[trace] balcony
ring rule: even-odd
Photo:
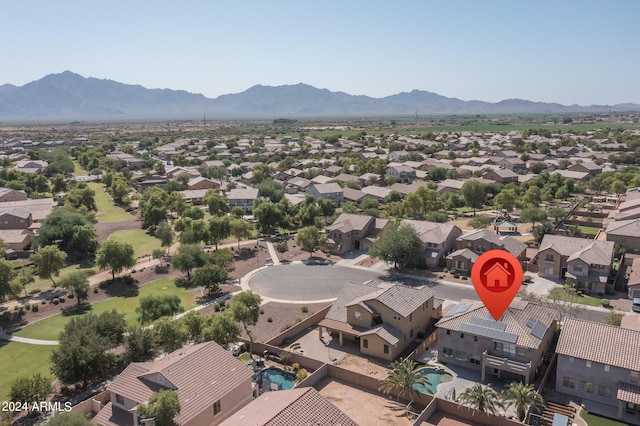
[[[506,358],[489,355],[486,350],[482,355],[482,381],[485,381],[486,368],[497,369],[501,371],[523,376],[525,379],[525,384],[529,384],[529,378],[531,377],[532,363],[531,361],[525,363]]]

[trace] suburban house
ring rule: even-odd
[[[462,248],[464,249],[459,249],[452,252],[445,257],[446,266],[449,270],[453,270],[464,273],[467,275],[469,275],[474,264],[479,257],[480,256],[473,251],[467,248]]]
[[[627,284],[628,297],[632,299],[636,297],[640,297],[640,257],[635,257],[631,263],[630,269],[627,269],[628,275],[629,273]]]
[[[479,229],[466,232],[455,240],[455,251],[445,257],[447,269],[454,269],[459,272],[470,272],[473,265],[479,256],[483,253],[490,250],[506,250],[523,263],[525,259],[527,245],[509,236],[500,236],[495,232],[488,229]]]
[[[185,201],[194,205],[202,205],[204,201],[204,197],[209,190],[207,189],[200,189],[196,190],[189,190],[179,191]]]
[[[335,183],[317,184],[313,184],[307,189],[307,193],[313,196],[316,201],[321,198],[329,200],[334,201],[338,207],[341,205],[344,200],[343,194],[343,190],[338,184],[334,182]]]
[[[39,173],[49,164],[43,160],[20,160],[16,161],[14,169],[21,172],[30,173]]]
[[[307,387],[264,393],[223,422],[221,426],[277,426],[298,424],[302,425],[331,426],[339,425],[346,426],[358,426],[355,422],[315,389],[311,387]]]
[[[389,166],[386,171],[386,177],[392,177],[396,179],[400,182],[407,183],[412,183],[416,178],[416,171],[411,167],[406,165],[397,165]]]
[[[489,180],[504,184],[511,183],[518,183],[518,176],[515,172],[510,169],[498,169],[496,170],[490,170],[481,177],[485,180]]]
[[[385,219],[380,219],[365,215],[343,213],[330,225],[325,227],[325,232],[327,235],[327,247],[331,252],[341,254],[352,250],[359,251],[367,251],[371,246],[377,236],[391,225],[391,222]]]
[[[7,250],[11,250],[17,252],[24,251],[28,249],[30,245],[34,235],[30,230],[26,229],[0,229],[0,237],[7,247]]]
[[[433,290],[427,286],[413,287],[392,283],[369,282],[364,284],[348,283],[343,287],[325,318],[319,324],[319,331],[321,339],[325,329],[332,335],[337,335],[339,344],[343,345],[346,339],[359,345],[361,353],[390,361],[395,360],[412,342],[420,330],[425,330],[439,318],[441,313],[441,300],[435,298]]]
[[[504,158],[500,160],[498,164],[501,168],[511,170],[515,172],[520,171],[526,171],[526,163],[520,159],[516,157],[507,157],[509,158]]]
[[[555,390],[581,399],[587,410],[629,423],[640,424],[640,331],[574,318],[567,318],[564,322],[556,349],[557,361]]]
[[[422,242],[419,252],[419,256],[427,268],[434,268],[444,262],[444,257],[452,251],[456,239],[460,236],[462,232],[459,227],[442,223],[413,220],[402,220],[401,224],[407,224],[413,227],[416,231]]]
[[[33,222],[32,214],[29,212],[7,211],[0,211],[0,229],[28,229]]]
[[[443,315],[442,319],[436,324],[438,331],[438,361],[447,364],[453,364],[480,371],[482,381],[489,381],[491,377],[520,381],[526,384],[533,383],[547,354],[550,353],[556,328],[555,311],[551,308],[516,297],[499,320],[495,321],[482,302],[474,301],[463,301],[449,308]]]
[[[572,165],[567,168],[567,170],[572,171],[583,172],[587,173],[592,176],[602,173],[602,167],[592,162],[579,162]]]
[[[560,279],[566,278],[568,284],[572,284],[575,288],[595,293],[605,293],[610,270],[613,258],[614,243],[609,241],[603,241],[547,234],[543,239],[540,245],[538,254],[539,274],[543,278]]]
[[[21,190],[16,190],[4,187],[0,188],[0,203],[8,202],[13,201],[19,201],[26,200],[28,197],[26,192]]]
[[[221,188],[219,183],[204,177],[200,176],[189,179],[187,183],[187,190],[198,190],[216,188]]]
[[[217,343],[207,342],[175,350],[158,361],[130,363],[108,386],[110,401],[96,416],[94,420],[100,426],[124,426],[141,424],[135,412],[137,406],[142,403],[146,403],[153,393],[165,389],[171,389],[177,392],[182,409],[174,421],[179,425],[217,425],[239,409],[250,402],[254,394],[251,371]]]
[[[227,198],[229,205],[230,211],[235,207],[241,207],[246,215],[252,212],[253,201],[258,198],[259,192],[258,188],[234,188],[227,193]]]
[[[605,230],[606,237],[606,241],[610,241],[623,247],[629,252],[636,253],[640,252],[640,218],[636,219],[622,220],[609,223]]]

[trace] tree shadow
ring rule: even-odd
[[[77,305],[72,307],[63,309],[61,313],[62,313],[63,316],[69,317],[82,315],[92,310],[92,305],[90,304],[80,304],[82,305]]]

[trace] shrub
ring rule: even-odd
[[[34,312],[38,312],[39,310],[39,306],[36,304],[35,303],[32,307],[32,311]]]
[[[267,322],[272,323],[270,322],[274,322],[273,321],[272,317],[268,317],[267,320]]]
[[[308,313],[309,311],[308,307],[306,306],[302,306],[301,311],[304,313]]]
[[[52,302],[54,305],[58,305],[59,304],[59,300],[58,298],[54,298],[52,301]]]
[[[463,276],[465,275],[461,276],[462,281],[463,280],[467,280],[467,276]]]
[[[136,268],[135,270],[134,268],[131,272],[132,274],[137,272]]]
[[[219,312],[220,310],[220,306],[217,304],[214,305],[214,310],[215,312]]]
[[[41,301],[41,305],[42,303],[43,305],[47,303],[47,300],[46,299],[42,299]]]
[[[64,296],[60,296],[59,298],[59,302],[61,303],[65,303],[66,300]]]
[[[305,369],[301,369],[297,372],[296,377],[296,381],[298,382],[304,380],[308,375],[308,374]]]
[[[262,315],[263,313],[264,315],[264,309],[260,309],[259,313]]]
[[[300,366],[299,367],[299,363],[294,362],[292,365],[293,372],[294,371],[295,371],[299,370]]]
[[[610,300],[606,299],[601,299],[600,304],[604,307],[609,307],[610,305]]]
[[[75,297],[73,293],[69,293],[67,296],[67,298],[72,299]]]
[[[448,268],[445,267],[443,270],[443,273],[448,273],[449,272]]]
[[[297,324],[301,322],[303,320],[299,317],[297,317],[294,322],[294,324]]]
[[[452,274],[453,278],[457,278],[455,279],[459,278],[459,274],[456,272]]]
[[[15,305],[14,307],[14,311],[18,311],[20,309],[19,306]]]
[[[35,294],[40,292],[42,290],[38,288],[33,288],[35,289],[32,289],[27,293],[31,295],[31,294]]]
[[[93,288],[93,293],[95,294],[99,293],[99,289],[96,287]]]
[[[277,243],[276,248],[276,250],[280,253],[284,253],[289,250],[288,245],[288,244],[286,240],[284,240]]]
[[[529,275],[524,275],[523,280],[524,282],[528,283],[532,281],[532,277]]]
[[[31,305],[29,303],[25,303],[23,306],[25,310],[29,311],[30,309],[31,311]]]

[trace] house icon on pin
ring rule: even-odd
[[[485,272],[485,287],[490,288],[506,288],[510,287],[510,282],[509,278],[512,274],[508,271],[506,262],[503,267],[503,265],[497,262],[489,269]]]

